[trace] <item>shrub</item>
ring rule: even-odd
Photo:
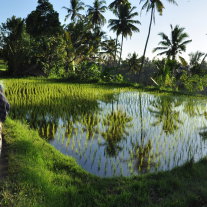
[[[101,78],[101,73],[102,69],[101,66],[100,66],[95,63],[88,62],[84,62],[77,68],[76,72],[78,76],[78,79],[82,81],[91,82],[98,82]]]
[[[181,89],[183,89],[187,90],[191,92],[202,91],[207,84],[207,75],[206,75],[202,77],[198,75],[193,75],[191,76],[187,74],[188,73],[184,71],[180,79],[181,83]]]

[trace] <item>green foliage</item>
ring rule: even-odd
[[[109,9],[112,10],[115,14],[116,12],[116,10],[121,6],[125,4],[129,6],[130,8],[131,5],[129,1],[127,0],[114,0],[111,4],[110,2]]]
[[[30,129],[26,125],[19,122],[8,119],[5,124],[4,128],[5,140],[7,144],[8,150],[9,169],[7,178],[0,181],[0,205],[3,207],[32,207],[36,206],[53,207],[60,206],[58,207],[72,206],[70,207],[85,206],[107,207],[130,206],[137,207],[141,206],[152,207],[159,207],[180,206],[184,207],[195,206],[205,206],[207,191],[207,177],[206,173],[207,167],[207,162],[206,158],[198,163],[190,162],[182,167],[170,171],[153,174],[127,178],[121,177],[104,179],[93,176],[87,173],[78,166],[74,159],[60,153],[38,136],[37,132]],[[146,151],[137,150],[137,153],[146,153],[151,148],[146,146]]]
[[[139,71],[141,62],[141,58],[138,58],[138,54],[137,54],[134,52],[133,54],[129,54],[128,57],[125,62],[126,62],[126,63],[129,67],[129,71],[132,72],[136,73],[135,74]]]
[[[178,64],[177,63],[175,60],[165,59],[161,59],[163,60],[155,60],[154,63],[156,66],[157,71],[155,75],[155,78],[158,83],[160,86],[169,87],[173,87],[175,83],[175,77],[173,75],[174,70],[176,69]]]
[[[90,20],[93,26],[94,24],[95,28],[99,28],[97,27],[102,26],[105,24],[106,20],[103,14],[106,10],[108,8],[104,5],[107,3],[103,0],[94,0],[93,5],[94,6],[88,6],[88,16],[89,22]]]
[[[22,19],[14,16],[9,19],[7,19],[6,23],[3,23],[1,27],[1,40],[2,54],[3,58],[7,61],[8,65],[9,72],[12,74],[23,74],[27,68],[27,66],[29,63],[28,59],[30,55],[30,42],[29,35],[26,33],[25,28],[25,24],[23,19]]]
[[[147,38],[145,45],[144,52],[143,51],[142,61],[139,73],[139,81],[140,79],[141,72],[145,63],[145,56],[149,39],[151,31],[151,28],[153,20],[155,21],[155,11],[158,11],[161,16],[164,8],[164,3],[163,5],[162,0],[151,1],[149,0],[140,0],[140,4],[143,3],[142,9],[140,10],[146,10],[148,13],[150,10],[151,14],[150,17],[150,21],[148,33]],[[167,0],[167,2],[175,4],[177,4],[175,0]]]
[[[67,54],[66,51],[66,43],[62,36],[58,35],[60,36],[52,37],[43,37],[43,36],[38,40],[40,41],[34,41],[32,46],[32,50],[33,52],[32,56],[34,63],[38,64],[42,71],[48,76],[52,73],[55,74],[59,74],[60,70],[65,67]]]
[[[62,30],[61,25],[59,21],[59,14],[55,11],[54,10],[52,4],[50,4],[48,0],[38,0],[38,7],[37,5],[36,10],[32,11],[27,17],[26,20],[26,24],[27,32],[34,37],[46,36],[51,36],[59,34]]]
[[[132,117],[129,116],[125,113],[120,110],[120,111],[113,112],[108,114],[104,120],[104,125],[107,126],[107,131],[102,133],[102,135],[104,138],[106,142],[107,148],[106,146],[106,151],[109,156],[114,156],[118,154],[118,153],[121,149],[122,148],[118,145],[121,140],[126,137],[127,134],[126,129],[130,127],[131,126],[130,122],[132,121]]]
[[[124,78],[123,75],[119,74],[118,74],[114,76],[113,80],[116,82],[120,83],[124,82]]]
[[[70,0],[70,8],[64,7],[62,8],[66,9],[68,14],[66,15],[65,20],[66,21],[71,15],[71,21],[76,21],[78,19],[82,19],[83,17],[79,12],[79,11],[84,10],[84,3],[79,0]]]
[[[153,52],[156,52],[160,50],[162,51],[157,55],[166,55],[168,59],[169,58],[171,58],[173,60],[175,60],[177,55],[182,53],[186,51],[186,45],[191,42],[193,41],[186,38],[188,38],[189,37],[187,33],[183,31],[186,29],[178,26],[180,25],[176,25],[173,29],[173,27],[174,26],[170,25],[171,29],[171,36],[170,38],[164,33],[163,32],[158,34],[162,39],[159,43],[160,46],[154,48]]]
[[[134,25],[136,24],[140,24],[140,21],[132,19],[137,16],[138,16],[138,13],[133,11],[137,8],[135,7],[131,7],[131,5],[129,4],[120,4],[120,5],[115,13],[115,17],[116,15],[117,19],[110,19],[109,22],[109,26],[112,31],[116,32],[117,37],[117,39],[120,34],[122,37],[121,47],[120,54],[119,62],[120,64],[122,54],[123,40],[123,38],[125,38],[128,36],[132,37],[133,32],[139,32],[139,30],[137,26]]]
[[[182,82],[181,90],[182,89],[184,89],[190,91],[190,92],[194,92],[203,91],[204,87],[206,87],[207,85],[207,75],[206,75],[202,77],[198,75],[192,75],[192,76],[188,74],[184,71],[180,79]]]
[[[94,61],[95,60],[90,57],[93,57],[97,55],[99,48],[101,40],[102,40],[103,34],[101,31],[96,31],[92,32],[93,26],[90,22],[86,21],[76,21],[78,22],[73,22],[68,25],[67,25],[65,33],[65,39],[67,43],[67,49],[66,47],[68,65],[70,65],[73,61],[77,64],[84,61],[89,60],[90,58]]]
[[[8,120],[6,124],[7,128],[6,132],[7,144],[9,144],[9,148],[10,172],[11,179],[5,183],[4,188],[3,186],[4,192],[1,196],[1,206],[14,206],[18,207],[29,206],[66,206],[70,199],[71,196],[78,196],[78,192],[74,188],[77,183],[82,185],[80,180],[75,182],[75,185],[67,185],[73,180],[73,176],[76,176],[80,175],[79,179],[84,176],[88,175],[75,163],[74,159],[68,157],[61,158],[62,155],[52,147],[41,139],[37,134],[37,132],[29,130],[28,127],[12,121]],[[76,202],[74,199],[74,206],[79,203],[78,198]],[[67,192],[68,196],[62,196]],[[13,193],[9,190],[9,188],[12,189]]]
[[[84,62],[78,66],[77,71],[78,77],[81,81],[92,82],[96,82],[100,80],[101,76],[102,68],[98,65],[94,63],[86,62]]]
[[[99,114],[100,108],[98,105],[97,100],[111,102],[114,92],[120,92],[121,90],[117,88],[86,84],[72,84],[56,82],[57,81],[37,78],[39,79],[31,78],[33,79],[17,79],[7,80],[3,83],[6,85],[6,95],[11,105],[10,117],[13,119],[17,119],[23,122],[29,123],[30,127],[37,130],[41,136],[47,140],[55,139],[58,131],[60,116],[66,128],[66,132],[68,135],[67,143],[70,142],[73,133],[77,133],[77,126],[75,126],[75,122],[80,122],[84,130],[90,135],[98,133],[97,127],[95,127],[98,119],[98,124],[102,123],[102,118],[95,118],[95,114]],[[73,117],[70,121],[68,117]],[[82,133],[81,137],[84,136]]]
[[[194,74],[202,75],[206,74],[207,70],[207,62],[206,64],[205,60],[207,56],[207,54],[197,51],[198,52],[192,53],[189,54],[190,58],[189,68],[191,73],[191,74],[196,75]]]
[[[104,60],[105,62],[106,60],[109,65],[110,65],[114,64],[117,58],[117,53],[118,53],[120,48],[120,44],[118,43],[116,39],[109,38],[111,39],[107,40],[106,40],[101,43],[101,47],[102,51],[101,53]]]
[[[122,74],[118,73],[117,67],[112,67],[114,66],[109,67],[105,67],[107,66],[103,67],[102,75],[101,76],[102,80],[106,82],[117,83],[123,83],[125,82],[125,78]]]
[[[26,33],[25,27],[24,20],[19,18],[13,17],[11,19],[7,19],[6,23],[2,24],[1,31],[1,35],[3,51],[2,51],[4,59],[8,62],[8,68],[10,73],[16,75],[33,74],[37,74],[39,70],[44,74],[49,75],[51,71],[58,73],[59,69],[60,68],[65,66],[66,56],[66,44],[62,36],[50,37],[43,36],[39,37],[38,41],[31,37]]]

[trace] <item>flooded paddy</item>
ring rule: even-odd
[[[11,109],[10,116],[15,119],[19,119],[28,123],[30,127],[37,129],[41,137],[45,139],[58,150],[64,154],[74,157],[79,164],[87,171],[98,176],[104,177],[137,175],[149,172],[165,171],[181,165],[192,159],[196,161],[207,155],[207,106],[206,99],[183,96],[174,96],[167,94],[159,94],[142,92],[126,88],[116,88],[92,85],[88,85],[49,83],[42,81],[31,81],[15,80],[4,83],[7,87],[6,95],[11,104]]]

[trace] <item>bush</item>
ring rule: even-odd
[[[155,75],[155,79],[158,83],[161,86],[165,87],[169,87],[171,88],[175,86],[175,78],[174,73],[175,75],[175,70],[178,66],[176,61],[168,59],[161,59],[163,60],[158,60],[154,61],[155,66],[156,64],[157,71]]]
[[[122,82],[124,82],[124,78],[123,75],[119,74],[115,74],[117,75],[111,75],[103,76],[103,78],[102,79],[107,82],[124,83]]]
[[[100,66],[95,63],[87,62],[83,62],[83,63],[79,65],[76,71],[78,78],[80,81],[89,82],[98,82],[101,78],[101,73],[102,69],[101,66]]]
[[[198,75],[193,75],[191,76],[187,74],[188,73],[184,71],[180,79],[181,83],[181,84],[180,88],[183,89],[187,90],[191,92],[203,91],[207,84],[207,75],[206,75],[202,77]]]

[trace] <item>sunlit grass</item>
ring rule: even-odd
[[[0,205],[3,207],[35,207],[39,206],[46,207],[63,207],[68,206],[75,207],[79,206],[110,207],[117,207],[121,206],[126,207],[130,206],[137,207],[143,206],[150,207],[156,207],[160,206],[167,207],[174,207],[205,206],[207,199],[207,161],[204,159],[195,165],[192,160],[181,168],[178,168],[168,172],[128,178],[122,177],[110,179],[100,179],[89,174],[80,168],[73,159],[60,153],[38,136],[37,131],[29,130],[27,126],[15,121],[9,120],[6,121],[4,129],[5,139],[7,143],[8,149],[9,170],[7,179],[1,180],[0,191],[1,198]],[[116,170],[115,164],[113,169]]]
[[[204,99],[199,102],[185,96],[172,96],[165,94],[152,94],[141,92],[131,88],[108,86],[93,84],[73,84],[65,83],[39,78],[32,78],[28,79],[5,79],[3,82],[6,87],[6,95],[11,105],[10,118],[21,120],[23,123],[27,123],[30,127],[38,130],[39,135],[45,139],[65,154],[72,155],[83,168],[94,174],[101,176],[116,176],[123,175],[127,176],[158,171],[168,170],[181,165],[195,156],[196,161],[206,155],[205,146],[205,140],[201,137],[205,135],[205,125],[207,107]]]

